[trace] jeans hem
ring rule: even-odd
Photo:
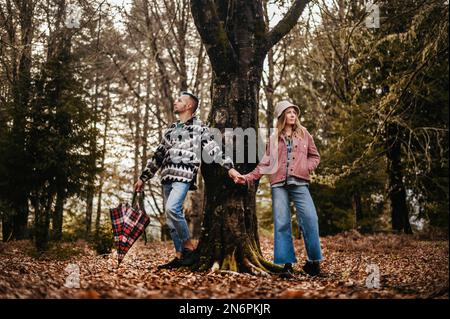
[[[289,264],[287,263],[293,264],[297,263],[297,260],[296,259],[292,261],[282,261],[284,262],[277,261],[273,261],[274,264],[280,265]]]
[[[318,259],[314,260],[310,260],[308,257],[307,260],[309,262],[322,262],[323,260],[323,258]]]

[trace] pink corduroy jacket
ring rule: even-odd
[[[270,137],[270,142],[262,159],[254,170],[244,176],[248,184],[252,184],[264,175],[268,174],[270,183],[272,185],[285,181],[288,176],[293,176],[310,182],[310,175],[318,165],[320,161],[320,157],[313,139],[311,135],[305,130],[305,137],[300,139],[294,136],[291,153],[291,160],[287,168],[287,146],[284,137],[280,137],[277,144],[274,136]]]

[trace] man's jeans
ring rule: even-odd
[[[274,222],[274,263],[278,264],[295,263],[296,261],[292,236],[290,200],[294,202],[296,209],[298,225],[303,234],[307,255],[309,261],[321,261],[322,259],[320,244],[317,213],[307,185],[287,185],[289,186],[275,187],[272,188],[272,202]]]
[[[174,243],[177,252],[182,252],[183,248],[183,242],[190,239],[189,230],[182,207],[188,191],[190,187],[190,183],[178,182],[173,182],[171,183],[163,184],[164,191],[166,222],[170,230],[171,237]]]

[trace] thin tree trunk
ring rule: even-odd
[[[95,193],[95,177],[89,181],[87,186],[86,201],[85,224],[85,237],[89,238],[91,231],[92,226],[93,204]],[[98,113],[98,86],[99,88],[98,79],[98,75],[96,70],[95,78],[94,83],[95,81],[94,94],[94,111],[93,109],[94,114],[93,129],[95,130],[97,129]],[[94,154],[98,153],[97,152],[97,144],[95,140],[91,138],[90,148],[92,161],[91,159],[91,168],[94,169],[96,168],[96,162]]]
[[[108,83],[107,88],[107,100],[105,113],[105,119],[103,135],[103,139],[102,152],[99,182],[99,187],[97,204],[97,208],[95,224],[95,232],[96,238],[99,234],[101,218],[102,204],[102,200],[104,181],[104,172],[106,152],[107,136],[109,128],[110,114],[110,107],[111,105],[109,93],[110,87]]]
[[[51,208],[53,201],[53,196],[51,190],[47,189],[47,193],[37,194],[33,200],[33,206],[35,213],[35,220],[34,233],[35,245],[38,251],[41,252],[46,251],[48,247],[49,236],[50,214]]]
[[[359,192],[358,191],[354,191],[353,193],[353,197],[352,204],[355,218],[356,226],[357,228],[359,226],[361,221],[363,217],[363,212],[362,207],[361,196]]]
[[[5,242],[9,241],[11,239],[13,232],[13,225],[11,219],[10,221],[11,216],[7,214],[3,214],[2,217],[2,241]]]
[[[62,239],[63,214],[64,205],[65,199],[63,190],[60,190],[57,194],[55,206],[55,210],[53,216],[53,240],[57,240],[58,241]]]
[[[387,134],[387,162],[388,184],[388,195],[391,203],[390,207],[391,211],[392,225],[393,230],[399,232],[403,232],[407,234],[413,234],[409,220],[409,211],[406,199],[406,191],[403,180],[403,176],[401,160],[401,145],[398,139],[399,130],[395,124],[388,125],[386,130]]]
[[[167,68],[161,56],[157,43],[157,38],[154,34],[155,23],[154,19],[158,17],[156,17],[151,15],[151,12],[148,1],[143,1],[144,8],[145,20],[147,31],[151,34],[149,46],[151,51],[152,57],[156,64],[158,75],[157,79],[159,83],[159,92],[161,92],[160,101],[164,106],[162,111],[166,118],[168,123],[172,123],[174,121],[173,106],[174,101],[172,97],[170,81]]]
[[[87,205],[86,204],[85,223],[85,238],[89,238],[89,237],[91,233],[92,222],[93,206],[94,193],[94,189],[93,185],[89,185],[87,192],[87,197],[86,201]]]

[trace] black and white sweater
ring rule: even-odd
[[[193,117],[183,124],[178,121],[172,124],[170,128],[164,132],[162,140],[150,158],[141,174],[140,179],[145,182],[152,178],[161,167],[161,182],[164,183],[177,181],[191,183],[191,190],[196,188],[195,184],[197,175],[202,159],[202,154],[211,157],[209,160],[219,164],[227,170],[233,168],[233,161],[228,157],[223,158],[223,153],[221,148],[214,139],[208,127],[195,117]]]

